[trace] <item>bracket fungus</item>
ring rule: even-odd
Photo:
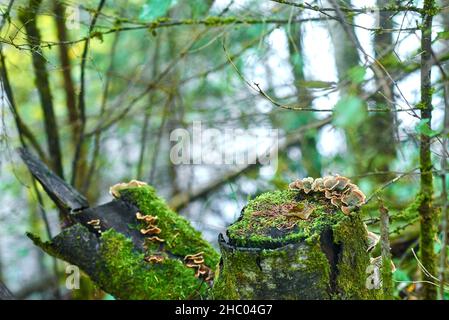
[[[145,239],[145,243],[150,242],[157,242],[161,243],[166,240],[160,238],[156,235],[161,233],[161,229],[156,226],[157,216],[148,215],[144,215],[138,211],[135,216],[137,220],[144,223],[144,227],[140,229],[140,233],[146,236],[149,235]],[[145,255],[144,260],[148,262],[159,263],[164,260],[162,256],[156,255],[151,255],[146,257]]]
[[[101,225],[100,219],[93,219],[89,221],[88,220],[87,224],[92,226],[96,232],[101,235],[102,234]]]
[[[343,213],[347,215],[354,211],[365,203],[366,197],[362,191],[346,177],[338,175],[333,176],[328,176],[321,178],[314,179],[310,177],[295,180],[295,181],[289,184],[289,189],[302,191],[308,195],[311,191],[320,193],[324,193],[324,197],[329,200],[332,205],[340,209]],[[365,228],[367,233],[367,252],[370,252],[376,246],[379,241],[380,237],[369,230],[365,224]]]
[[[100,225],[100,220],[98,219],[94,219],[89,221],[86,223],[90,225],[96,226]]]
[[[164,261],[164,257],[161,255],[149,255],[151,256],[147,256],[143,259],[146,261],[150,263],[162,263],[160,262]]]
[[[140,229],[140,233],[146,235],[155,235],[160,233],[161,229],[156,226],[157,217],[149,215],[143,215],[139,212],[137,212],[136,215],[137,220],[142,221],[145,225],[144,227]]]
[[[310,177],[296,180],[289,184],[289,189],[302,191],[306,194],[313,192],[317,192],[324,193],[325,198],[329,200],[332,205],[340,209],[343,213],[348,214],[361,206],[365,203],[366,198],[362,191],[346,177],[337,175],[333,176],[328,176],[321,178],[314,179]]]
[[[155,234],[159,234],[161,231],[161,229],[155,226],[150,226],[145,229],[141,229],[140,232],[145,235],[150,234],[154,235]]]
[[[152,242],[150,241],[161,242],[159,243],[165,242],[165,240],[160,238],[156,236],[152,236],[147,238],[146,239],[146,240]]]
[[[222,256],[213,289],[214,299],[270,299],[274,297],[286,299],[378,299],[382,294],[381,290],[367,290],[366,285],[366,269],[370,263],[370,251],[378,241],[377,236],[368,232],[360,214],[356,211],[365,201],[363,194],[347,177],[336,176],[315,179],[311,178],[300,179],[291,183],[289,190],[278,190],[262,194],[250,200],[242,210],[239,218],[227,228],[226,235],[220,235],[219,244]]]
[[[378,243],[381,237],[372,232],[368,230],[366,224],[364,224],[366,232],[367,232],[367,246],[368,244],[367,252],[370,252]]]
[[[143,215],[139,212],[137,212],[136,215],[137,220],[142,220],[149,224],[155,224],[158,217],[157,216],[147,215]]]
[[[195,277],[197,278],[201,278],[208,282],[212,280],[214,275],[212,270],[203,263],[205,262],[203,256],[204,252],[200,252],[195,254],[185,256],[184,261],[185,265],[189,268],[191,268],[195,269]]]
[[[141,187],[148,186],[147,183],[141,181],[135,180],[131,180],[130,182],[126,183],[118,183],[110,187],[109,192],[115,199],[120,198],[120,190],[128,189],[130,188],[137,187]]]
[[[216,266],[219,262],[220,257],[218,253],[187,220],[169,208],[165,201],[159,196],[154,188],[136,180],[126,183],[120,183],[110,187],[110,192],[115,199],[99,206],[90,207],[85,197],[50,171],[44,164],[23,150],[22,156],[33,175],[57,204],[72,211],[74,224],[66,228],[50,240],[45,242],[33,234],[27,234],[35,244],[51,255],[76,265],[88,275],[101,289],[119,299],[200,299],[207,298],[212,284],[195,277],[191,269],[185,266],[183,257],[192,252],[204,252],[204,264],[208,266]],[[199,267],[198,275],[208,273],[208,269]],[[99,235],[100,227],[103,232]]]

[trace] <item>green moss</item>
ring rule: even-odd
[[[204,283],[194,277],[194,271],[184,266],[181,260],[166,257],[162,263],[152,264],[144,261],[144,255],[135,250],[132,242],[123,235],[111,229],[103,233],[102,238],[100,252],[102,260],[98,262],[98,269],[101,270],[98,281],[107,292],[114,293],[118,299],[187,299],[204,297],[209,287]]]
[[[368,276],[367,269],[370,263],[370,258],[368,253],[366,252],[367,246],[363,240],[367,238],[366,230],[360,217],[356,215],[346,216],[348,217],[333,227],[334,242],[343,248],[339,258],[339,262],[337,266],[338,272],[336,280],[336,284],[338,289],[334,298],[343,299],[381,299],[383,296],[383,291],[380,289],[367,289],[366,282]]]
[[[423,197],[421,193],[419,193],[415,196],[415,200],[412,203],[399,213],[394,216],[400,219],[407,219],[407,220],[414,217],[418,215],[419,206],[423,200]]]
[[[231,242],[237,246],[250,247],[265,247],[263,246],[275,247],[295,242],[306,239],[320,233],[326,228],[333,225],[343,218],[344,214],[332,205],[320,193],[312,193],[306,196],[300,192],[292,190],[286,190],[284,191],[277,191],[263,194],[250,201],[246,207],[240,219],[229,227],[227,231]],[[300,218],[296,215],[306,210],[313,210],[307,221]]]
[[[194,254],[202,251],[204,254],[205,264],[214,270],[219,260],[219,255],[213,247],[206,241],[202,238],[201,233],[193,228],[187,220],[171,210],[167,205],[164,200],[157,196],[156,191],[150,186],[141,187],[125,189],[120,191],[121,198],[137,206],[142,214],[158,216],[157,225],[161,230],[159,237],[165,240],[164,245],[164,250],[182,259],[189,254]],[[148,254],[160,252],[159,243],[151,243],[148,247]]]
[[[424,5],[423,12],[425,15],[430,16],[434,16],[438,15],[441,10],[441,8],[436,5],[435,1],[426,1]]]
[[[322,299],[328,298],[329,268],[325,255],[321,251],[318,245],[292,244],[278,249],[246,250],[234,250],[222,247],[223,266],[219,273],[214,286],[212,295],[214,299]]]
[[[51,241],[43,241],[36,235],[32,233],[28,232],[27,231],[26,235],[28,238],[32,240],[33,244],[37,246],[43,250],[45,252],[54,257],[59,259],[64,260],[64,256],[59,253],[52,245]]]
[[[393,276],[392,269],[391,265],[392,261],[390,257],[384,257],[383,255],[382,260],[382,265],[381,272],[382,284],[383,298],[387,300],[389,300],[393,299]]]
[[[210,16],[204,19],[204,24],[207,26],[216,26],[234,23],[234,22],[238,20],[234,17],[226,17]]]

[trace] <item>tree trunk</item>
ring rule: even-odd
[[[395,159],[396,149],[393,113],[386,112],[382,113],[371,113],[362,124],[345,129],[350,152],[348,154],[353,157],[352,161],[357,164],[355,168],[357,174],[375,171],[388,171],[390,163]],[[358,46],[358,40],[353,26],[346,25],[340,21],[330,21],[330,32],[335,54],[336,67],[339,81],[343,86],[340,91],[342,96],[363,96],[361,83],[354,82],[351,78],[351,72],[357,67],[361,68]],[[392,51],[392,34],[387,32],[379,32],[374,35],[375,56],[390,74],[396,65],[392,62],[397,60]],[[376,84],[380,89],[378,93],[372,97],[377,108],[382,109],[388,108],[394,99],[393,92],[393,85],[384,72],[376,73]],[[390,12],[380,12],[380,27],[386,29],[392,28],[393,22]],[[337,3],[330,1],[334,7],[350,7],[351,1],[345,0]],[[384,7],[392,1],[386,0],[377,0],[378,7]],[[391,176],[386,175],[377,177],[378,182],[390,181]],[[354,23],[353,18],[348,15],[343,17],[348,23]],[[378,66],[374,64],[375,69]]]
[[[79,135],[79,117],[76,105],[76,98],[75,85],[72,76],[72,68],[69,55],[69,46],[64,43],[69,41],[68,32],[66,25],[66,16],[65,18],[66,6],[62,1],[58,0],[54,2],[54,18],[58,35],[58,39],[62,44],[58,46],[59,52],[59,57],[61,65],[61,71],[63,78],[63,82],[64,86],[66,107],[67,107],[68,121],[71,131],[72,144],[75,146]]]
[[[433,186],[433,180],[431,154],[430,146],[431,142],[431,137],[423,132],[420,136],[420,156],[421,186],[420,191],[422,199],[419,208],[421,230],[420,239],[420,247],[421,263],[427,270],[426,274],[422,273],[422,280],[427,281],[423,285],[422,298],[432,300],[436,299],[436,287],[432,282],[431,276],[436,276],[436,257],[434,251],[434,240],[437,234],[436,223],[436,213],[432,206]],[[421,100],[420,104],[421,114],[421,121],[427,121],[427,125],[431,128],[432,108],[432,96],[431,77],[432,55],[432,34],[431,36],[433,15],[435,15],[435,1],[431,0],[425,0],[424,5],[425,14],[423,18],[421,42],[421,47],[422,51],[421,58]]]
[[[306,80],[304,72],[304,53],[302,40],[303,34],[301,30],[301,24],[291,24],[286,32],[289,32],[289,47],[290,61],[295,81],[298,98],[297,104],[302,107],[310,107],[312,102],[312,95],[304,84]],[[315,177],[321,176],[321,156],[317,149],[316,131],[310,131],[303,136],[295,147],[299,146],[301,153],[301,163],[304,170],[308,176]],[[283,123],[282,127],[286,127],[290,129],[296,129],[305,125],[316,121],[316,117],[313,113],[307,112],[301,112],[299,113],[292,111],[285,113],[282,119]]]
[[[37,13],[43,0],[30,0],[28,6],[19,11],[19,18],[25,29],[27,34],[27,40],[32,50],[32,59],[35,76],[35,82],[39,95],[43,114],[49,154],[52,162],[52,169],[61,177],[63,177],[62,155],[60,147],[60,143],[57,120],[54,109],[52,95],[50,87],[49,75],[46,66],[46,61],[40,47],[41,41],[41,35],[37,25]]]
[[[366,126],[362,126],[363,134],[365,145],[369,147],[371,161],[366,171],[389,171],[390,163],[392,163],[396,157],[395,116],[395,112],[378,113],[370,114]],[[374,35],[374,41],[375,57],[390,74],[394,71],[395,64],[398,60],[393,51],[394,49],[393,36],[392,32],[379,32]],[[376,75],[376,85],[381,90],[373,98],[376,108],[382,109],[382,108],[394,110],[394,84],[383,71],[381,74]],[[383,29],[393,29],[393,12],[379,12],[379,27]],[[377,0],[377,7],[385,7],[389,5],[393,5],[396,1],[388,0]],[[394,178],[390,175],[381,175],[375,178],[380,183],[384,183]]]

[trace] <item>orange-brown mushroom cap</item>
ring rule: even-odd
[[[160,238],[156,236],[152,236],[147,238],[145,238],[149,241],[164,242],[165,242],[165,240]]]
[[[146,235],[147,234],[159,234],[161,233],[161,229],[157,227],[153,226],[151,226],[146,229],[141,229],[140,231],[141,233]]]
[[[152,263],[159,263],[163,261],[165,257],[156,255],[150,255],[152,256],[148,256],[143,259],[146,261]]]

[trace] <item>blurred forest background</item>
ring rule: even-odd
[[[447,195],[449,60],[449,1],[331,0],[316,1],[204,0],[66,0],[2,0],[0,4],[0,70],[1,82],[0,177],[0,278],[18,298],[89,298],[104,299],[108,298],[87,279],[83,279],[81,290],[68,291],[65,287],[65,263],[53,259],[34,246],[24,234],[28,230],[47,239],[59,232],[64,222],[54,205],[34,181],[14,150],[24,145],[89,198],[91,205],[107,202],[109,185],[137,178],[152,184],[174,209],[187,218],[214,244],[218,233],[235,220],[248,199],[266,191],[286,188],[289,182],[300,177],[342,174],[357,183],[370,200],[362,211],[371,231],[379,233],[379,208],[387,208],[390,216],[391,253],[397,269],[393,276],[394,294],[397,299],[448,298]],[[278,156],[276,165],[175,165],[170,159],[170,133],[179,127],[191,131],[194,121],[201,121],[203,128],[240,129],[243,134],[229,146],[219,139],[202,140],[203,153],[223,148],[244,153],[255,146],[247,132],[279,129]]]

